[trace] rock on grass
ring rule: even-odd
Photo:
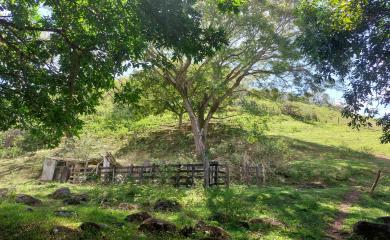
[[[162,220],[153,218],[149,218],[142,222],[143,223],[139,226],[139,230],[143,232],[152,233],[175,233],[177,229],[175,225],[167,221]]]
[[[138,209],[140,207],[137,205],[123,202],[119,204],[117,208],[123,210],[127,211],[130,210]]]
[[[16,197],[15,201],[18,203],[22,203],[31,206],[37,206],[42,205],[42,201],[29,195],[25,194],[18,194]]]
[[[49,196],[54,199],[63,199],[71,197],[71,192],[69,188],[65,187],[64,188],[60,188],[55,191],[51,194]]]
[[[381,222],[385,224],[390,224],[390,216],[382,216],[384,217],[379,217],[375,220]]]
[[[50,232],[50,234],[55,238],[53,239],[70,240],[79,239],[80,235],[80,232],[76,230],[63,226],[55,226]]]
[[[181,235],[185,237],[191,237],[192,235],[196,233],[196,229],[194,227],[190,226],[185,226],[179,231],[180,235]]]
[[[200,221],[196,224],[195,228],[198,232],[202,232],[204,234],[208,235],[208,238],[215,238],[221,240],[227,240],[231,239],[229,234],[222,228],[216,226],[208,225],[202,221]]]
[[[149,213],[145,212],[139,212],[132,214],[128,215],[125,219],[125,221],[130,222],[140,222],[140,223],[152,217]]]
[[[63,203],[67,205],[78,205],[82,203],[88,202],[89,200],[89,199],[88,195],[84,194],[73,194],[72,196],[63,200]]]
[[[170,211],[172,212],[181,210],[181,206],[180,205],[177,201],[164,199],[160,199],[155,203],[154,208],[154,210],[159,211],[163,211],[165,212]]]
[[[90,233],[92,234],[96,234],[100,233],[103,227],[102,225],[92,222],[85,222],[80,225],[80,229],[84,232]]]
[[[390,237],[390,225],[388,224],[384,224],[374,223],[363,221],[358,221],[353,227],[353,233],[356,235],[364,237],[364,239],[369,240],[388,240]]]

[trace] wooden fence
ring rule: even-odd
[[[242,183],[248,185],[260,185],[265,184],[266,179],[265,176],[265,166],[260,164],[246,163],[245,164],[241,164],[239,170],[239,176],[238,176],[240,183]]]
[[[197,163],[192,164],[177,164],[157,165],[155,164],[147,166],[137,165],[122,166],[100,167],[97,172],[100,179],[104,182],[120,182],[133,181],[141,184],[147,182],[171,183],[175,186],[191,186],[195,184],[196,180],[203,180],[205,172],[204,169],[203,164]],[[210,162],[209,178],[210,186],[222,185],[229,186],[231,181],[241,184],[252,185],[261,185],[265,183],[265,169],[263,165],[259,164],[242,164],[235,168],[230,169],[228,165],[215,162]]]
[[[95,159],[91,159],[87,161],[82,161],[78,159],[49,158],[44,161],[42,172],[41,180],[55,180],[64,182],[79,183],[92,179],[99,179],[103,182],[120,182],[133,181],[139,183],[149,182],[170,183],[176,186],[192,186],[198,181],[203,182],[205,178],[205,172],[208,172],[210,186],[224,185],[229,186],[230,182],[241,184],[254,185],[252,184],[260,185],[265,183],[266,174],[262,165],[249,163],[233,165],[229,169],[229,165],[215,161],[210,161],[209,171],[205,171],[204,167],[202,163],[175,164],[157,165],[136,165],[122,166],[116,162],[113,156],[108,152],[103,160]]]
[[[121,166],[99,167],[98,175],[103,182],[124,182],[130,180],[140,183],[149,182],[159,182],[163,183],[170,182],[177,186],[192,186],[197,179],[204,179],[204,169],[203,164],[176,164],[158,165],[155,164],[147,166],[139,166],[135,165],[125,166]],[[218,185],[224,185],[228,186],[230,181],[229,174],[229,170],[228,166],[217,162],[211,162],[210,164],[209,177],[211,186]]]
[[[95,159],[87,161],[83,161],[75,159],[49,158],[45,160],[42,172],[41,180],[47,180],[68,181],[74,183],[80,183],[92,178],[97,178],[104,182],[125,182],[131,180],[139,183],[150,182],[171,183],[176,186],[193,186],[198,179],[201,183],[205,178],[205,172],[208,172],[210,186],[221,185],[229,186],[231,181],[238,184],[257,185],[265,184],[266,177],[264,165],[249,163],[239,165],[235,165],[231,168],[226,164],[215,161],[210,161],[209,171],[205,171],[203,164],[199,163],[182,164],[150,165],[136,165],[122,166],[116,162],[114,158],[111,154],[107,153],[102,162]],[[48,164],[49,159],[51,164]]]

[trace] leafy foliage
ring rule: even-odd
[[[180,1],[182,0],[167,0],[163,1],[157,0],[142,0],[138,6],[138,10],[143,28],[143,32],[151,43],[158,49],[165,48],[175,49],[172,53],[172,58],[176,58],[184,54],[193,57],[196,61],[200,61],[207,56],[211,56],[214,52],[222,47],[226,42],[225,33],[222,28],[215,28],[211,26],[204,27],[201,23],[202,19],[202,15],[194,6],[197,0]]]
[[[39,135],[49,137],[47,141],[56,143],[63,133],[74,134],[81,128],[81,122],[77,115],[92,113],[102,94],[102,90],[112,87],[114,76],[126,68],[121,64],[126,60],[136,58],[140,53],[144,45],[134,3],[113,1],[98,2],[94,1],[73,2],[65,1],[1,1],[2,15],[0,19],[0,28],[3,33],[0,37],[1,44],[0,63],[0,97],[1,104],[0,115],[3,120],[0,127],[5,130],[11,126],[16,126],[20,128],[30,128]]]
[[[299,25],[303,34],[300,38],[301,46],[306,55],[316,67],[319,73],[318,77],[327,81],[333,82],[338,79],[345,81],[349,87],[344,96],[347,104],[344,110],[344,116],[352,119],[351,125],[358,128],[362,125],[370,124],[366,117],[359,116],[362,111],[369,117],[373,117],[378,113],[377,104],[387,107],[390,102],[389,92],[390,84],[389,54],[390,50],[389,29],[389,21],[388,17],[390,10],[389,2],[384,0],[374,0],[370,1],[362,0],[347,1],[343,0],[318,0],[314,1],[306,0],[301,2],[299,13],[300,18]],[[383,119],[377,122],[383,129],[382,143],[389,142],[389,113],[385,113]]]
[[[198,13],[192,7],[193,1],[184,1],[179,0],[161,1],[144,0],[136,1],[28,1],[20,1],[2,0],[0,4],[0,104],[0,128],[4,130],[13,127],[29,129],[50,144],[57,144],[64,132],[68,135],[75,135],[83,127],[79,115],[93,113],[104,92],[114,86],[114,78],[122,73],[137,60],[139,60],[148,42],[152,43],[161,48],[165,47],[174,48],[178,52],[188,54],[198,59],[211,54],[223,41],[224,35],[222,30],[206,29],[201,28]]]
[[[201,15],[201,22],[205,29],[212,27],[216,29],[223,29],[226,34],[226,44],[219,46],[213,55],[208,55],[201,61],[195,56],[184,54],[179,50],[173,49],[165,49],[155,44],[149,46],[145,60],[156,78],[171,86],[176,91],[175,95],[181,98],[186,111],[190,118],[196,149],[198,156],[203,156],[208,132],[208,126],[214,115],[224,109],[241,92],[244,81],[264,81],[270,77],[277,78],[284,82],[292,83],[292,79],[304,86],[309,72],[301,63],[301,56],[294,42],[297,33],[293,19],[293,13],[294,5],[288,1],[279,2],[275,1],[234,1],[234,6],[239,7],[240,14],[225,14],[220,11],[220,5],[216,6],[215,1],[200,1],[196,6]]]
[[[118,89],[115,93],[114,99],[118,107],[125,107],[130,110],[133,116],[145,117],[151,114],[156,115],[161,114],[168,110],[179,118],[179,128],[185,111],[182,99],[172,86],[160,80],[160,76],[155,74],[151,71],[142,71],[132,75],[127,79],[122,80]]]
[[[218,0],[218,8],[223,12],[228,12],[239,13],[240,9],[239,7],[246,2],[244,1],[246,0]]]

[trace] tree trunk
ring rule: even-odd
[[[206,147],[203,134],[204,134],[204,129],[199,129],[199,124],[198,119],[194,118],[191,118],[191,124],[192,132],[194,136],[194,140],[195,144],[197,158],[201,161],[203,162],[204,170],[204,185],[206,188],[209,187],[210,183],[210,174],[209,169],[210,171],[210,165],[208,157],[206,153]]]
[[[210,183],[209,172],[209,162],[208,158],[206,154],[206,146],[204,140],[203,133],[204,135],[204,130],[200,125],[199,120],[196,116],[192,108],[190,103],[188,101],[184,101],[185,103],[185,107],[189,115],[191,124],[191,128],[194,138],[196,155],[198,159],[199,160],[203,162],[204,170],[204,185],[206,188],[209,187]]]
[[[182,129],[183,114],[184,113],[180,113],[178,116],[178,128],[180,132]]]

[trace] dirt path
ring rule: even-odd
[[[348,214],[349,208],[355,203],[359,200],[361,192],[355,189],[354,190],[348,193],[345,197],[342,203],[338,206],[339,211],[336,217],[334,222],[327,230],[327,235],[330,239],[337,240],[341,240],[346,238],[346,233],[342,231],[342,229],[343,223]]]

